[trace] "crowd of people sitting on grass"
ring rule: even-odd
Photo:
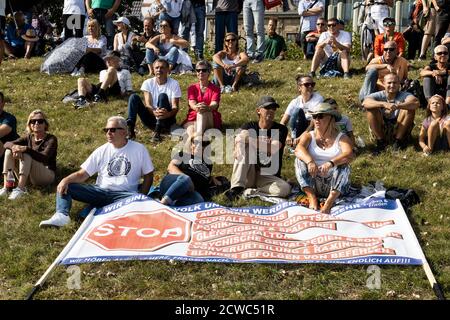
[[[210,187],[216,186],[231,203],[243,195],[259,194],[283,198],[290,196],[292,185],[281,176],[283,152],[295,154],[295,174],[298,185],[308,198],[309,208],[329,214],[336,200],[347,192],[350,186],[350,163],[355,159],[357,148],[350,118],[340,112],[335,98],[322,96],[316,89],[316,79],[320,77],[350,77],[352,37],[343,28],[344,22],[335,18],[326,19],[319,17],[323,11],[322,1],[300,1],[299,12],[304,18],[302,30],[305,58],[312,58],[310,73],[295,76],[297,91],[282,115],[276,113],[281,106],[271,95],[260,96],[255,106],[255,118],[241,126],[234,140],[232,171],[229,183],[212,175],[213,166],[203,153],[210,141],[205,137],[208,129],[222,129],[222,118],[219,109],[222,94],[242,94],[240,86],[250,63],[259,63],[265,59],[285,60],[287,49],[284,40],[276,33],[277,19],[270,19],[266,41],[261,40],[259,21],[254,21],[258,41],[254,41],[253,24],[246,26],[247,46],[245,51],[240,48],[236,22],[225,32],[220,31],[229,15],[236,18],[235,1],[219,1],[216,10],[216,34],[223,35],[210,62],[204,59],[203,47],[195,46],[195,71],[198,79],[187,88],[188,112],[181,125],[184,129],[185,148],[170,161],[166,174],[155,191],[153,184],[154,165],[146,146],[136,141],[143,132],[136,132],[136,123],[139,117],[144,126],[153,130],[152,142],[162,148],[165,135],[171,134],[177,122],[176,118],[184,90],[171,75],[180,64],[179,56],[187,56],[189,41],[177,35],[183,33],[186,22],[179,17],[181,6],[164,7],[169,1],[156,1],[160,17],[157,24],[152,15],[143,20],[144,34],[134,34],[126,17],[111,18],[120,1],[87,1],[66,1],[65,14],[70,15],[73,8],[83,9],[82,13],[88,13],[86,41],[89,45],[71,74],[79,77],[74,107],[83,109],[89,102],[104,103],[115,97],[128,98],[127,117],[113,116],[108,119],[104,128],[107,142],[95,150],[77,171],[62,179],[56,187],[56,213],[40,225],[61,227],[69,223],[72,199],[88,204],[80,215],[84,216],[93,208],[101,207],[138,192],[152,196],[163,204],[174,206],[193,204],[211,199]],[[367,121],[374,144],[373,155],[381,154],[390,143],[394,151],[400,151],[410,144],[420,100],[402,87],[408,76],[408,61],[404,57],[404,38],[393,31],[393,19],[385,16],[380,22],[380,35],[373,58],[366,65],[366,75],[359,94],[359,100],[367,116]],[[5,110],[5,95],[0,91],[0,153],[5,185],[0,190],[0,196],[13,200],[25,196],[29,185],[52,185],[56,179],[57,136],[49,133],[51,124],[42,109],[31,112],[26,123],[26,135],[19,137],[16,118]],[[420,73],[427,102],[426,116],[421,125],[418,144],[426,157],[439,150],[448,151],[450,143],[450,116],[448,112],[450,101],[449,51],[448,43],[435,45],[431,62]],[[22,45],[11,51],[1,32],[1,50],[28,58],[33,49],[32,28],[20,28]],[[140,74],[149,73],[141,86],[142,96],[132,90],[130,69],[131,64]],[[83,75],[89,72],[99,72],[99,84],[91,84]],[[83,37],[83,33],[73,27],[71,32],[65,30],[66,35]],[[13,14],[18,27],[23,26],[21,12]],[[204,1],[192,1],[194,10],[205,6]],[[84,183],[95,174],[97,179],[94,185]],[[245,12],[258,11],[244,2]],[[18,177],[18,183],[11,187],[11,175]],[[89,7],[108,2],[110,7]],[[113,35],[114,25],[118,26],[118,33]],[[100,33],[102,26],[106,31],[105,36]],[[153,26],[159,26],[159,33],[154,30]]]

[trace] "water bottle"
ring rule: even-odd
[[[5,187],[6,187],[8,191],[12,191],[14,189],[15,185],[15,179],[14,174],[12,170],[13,169],[8,169],[8,170],[6,178],[6,183]]]

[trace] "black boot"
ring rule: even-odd
[[[134,140],[136,138],[135,129],[135,125],[129,122],[127,122],[128,132],[127,138],[131,140]]]

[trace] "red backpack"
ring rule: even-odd
[[[278,6],[282,4],[282,0],[264,0],[264,4],[267,11],[268,10],[274,7]]]

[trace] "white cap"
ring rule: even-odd
[[[121,22],[122,23],[128,26],[130,26],[130,22],[128,18],[124,17],[119,17],[118,19],[113,21],[114,24],[116,25],[116,24]]]

